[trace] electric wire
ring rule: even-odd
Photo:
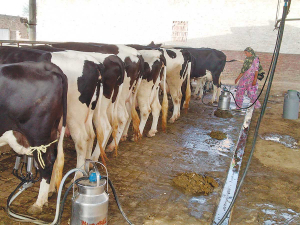
[[[287,11],[287,1],[289,0],[285,0],[285,3],[283,11],[282,21],[280,25],[279,32],[279,36],[277,46],[278,44],[277,49],[273,65],[272,63],[272,68],[267,89],[266,92],[265,98],[263,103],[261,112],[257,122],[255,130],[252,144],[252,148],[243,174],[240,182],[237,188],[230,204],[228,208],[225,213],[221,219],[217,224],[217,225],[221,225],[227,217],[231,211],[232,208],[235,202],[240,190],[247,173],[249,168],[254,151],[256,141],[258,134],[258,132],[262,118],[264,114],[268,100],[273,79],[276,66],[279,53],[282,39],[285,21],[285,19]]]

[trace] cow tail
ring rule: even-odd
[[[162,128],[163,132],[166,132],[167,123],[168,109],[168,100],[166,88],[166,71],[167,69],[165,65],[164,68],[164,82],[163,93],[164,91],[162,106]]]
[[[136,110],[136,98],[137,94],[142,78],[139,78],[135,88],[131,110],[132,122],[133,122],[134,140],[137,141],[142,136],[139,129],[140,121],[140,119]]]
[[[103,144],[104,138],[103,128],[101,124],[101,123],[97,125],[96,130],[97,141],[100,149],[100,153],[101,159],[104,165],[106,165],[106,160],[108,160],[108,159],[105,152],[103,148]],[[98,118],[100,118],[100,112],[101,102],[103,98],[103,87],[102,83],[100,83],[99,94],[99,98],[97,103],[98,105],[99,110],[98,111]]]
[[[191,62],[189,62],[188,65],[187,72],[186,70],[187,74],[187,83],[186,92],[185,101],[183,107],[183,109],[184,107],[186,114],[188,109],[191,96],[190,80],[191,68]]]
[[[63,113],[63,123],[62,128],[59,139],[57,149],[57,158],[54,165],[55,183],[57,189],[58,191],[62,178],[62,176],[64,164],[64,159],[63,142],[65,133],[67,116],[67,101],[68,85],[68,81],[66,75],[62,73],[60,73],[62,80],[63,93],[62,93]]]

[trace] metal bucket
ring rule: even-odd
[[[72,208],[71,225],[94,224],[107,225],[108,208],[108,204],[109,198],[105,190],[106,184],[106,180],[101,179],[98,187],[96,182],[90,182],[89,180],[85,180],[78,182],[78,191],[75,195],[72,200]]]
[[[96,166],[96,162],[86,159],[85,165],[85,169],[88,174],[90,163],[92,163],[95,172],[91,172],[89,176],[88,180],[82,180],[77,183],[78,188],[78,192],[74,193],[74,188],[73,191],[72,206],[71,225],[93,225],[91,224],[100,225],[107,225],[108,211],[108,207],[109,197],[107,193],[108,189],[108,185],[106,180],[101,178],[100,174]],[[108,175],[106,167],[101,163],[100,164],[105,168],[106,172],[107,179],[108,179]],[[106,191],[104,190],[106,186]]]
[[[298,91],[292,90],[288,90],[284,97],[283,114],[283,118],[288,119],[298,119],[299,107],[299,99],[300,95]]]
[[[218,109],[223,110],[229,110],[230,108],[230,100],[231,102],[230,96],[230,92],[226,91],[222,91],[221,95],[219,96]]]

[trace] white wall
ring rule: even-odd
[[[172,26],[172,21],[188,21],[188,42],[175,44],[197,47],[209,47],[224,50],[242,50],[249,45],[257,51],[264,52],[273,52],[277,31],[273,31],[277,7],[277,0],[161,0],[50,0],[38,0],[38,14],[37,39],[48,41],[73,41],[115,43],[130,43],[147,44],[152,41],[171,44]],[[285,30],[281,52],[300,54],[300,21],[286,23]],[[300,17],[300,1],[293,0],[288,18]],[[281,6],[280,17],[283,12]]]

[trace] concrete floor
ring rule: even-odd
[[[155,137],[151,138],[144,137],[138,142],[125,141],[120,144],[117,157],[112,153],[108,154],[107,168],[111,179],[115,187],[124,211],[132,223],[150,225],[186,225],[211,224],[222,192],[222,188],[226,179],[227,173],[244,118],[245,112],[233,112],[233,118],[229,119],[215,117],[213,114],[215,109],[209,106],[203,105],[200,100],[192,99],[187,115],[182,111],[180,119],[173,124],[168,124],[167,132],[163,134],[159,124],[159,131]],[[193,172],[210,176],[216,179],[220,186],[207,196],[187,196],[172,185],[172,179],[182,172]],[[4,210],[7,198],[19,182],[11,173],[15,159],[15,154],[11,150],[9,154],[1,155],[0,178],[1,189],[0,196],[0,224],[22,224],[9,219]],[[12,209],[18,212],[26,214],[27,209],[35,202],[38,192],[39,183],[25,191],[13,204]],[[118,209],[110,189],[108,224],[113,225],[127,224]],[[64,173],[76,166],[76,160],[73,140],[66,138],[64,145],[66,159]],[[49,199],[49,205],[44,207],[43,214],[36,217],[44,220],[52,221],[54,217],[56,198],[56,194]],[[71,193],[65,207],[62,224],[68,224],[71,211]],[[208,135],[212,130],[227,133],[227,139],[220,141],[212,138]],[[149,130],[152,121],[151,117],[146,126],[145,133]],[[205,97],[205,102],[209,102],[209,95]]]

